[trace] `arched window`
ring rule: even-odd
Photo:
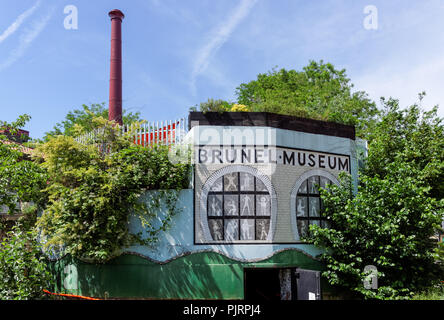
[[[276,210],[276,197],[270,183],[269,179],[261,174],[255,169],[245,166],[230,166],[219,171],[212,176],[205,185],[204,189],[203,198],[205,208],[207,225],[209,233],[209,240],[221,242],[237,242],[257,240],[271,240],[271,235],[273,214]]]
[[[329,224],[326,218],[323,214],[323,204],[320,195],[319,188],[328,188],[328,184],[338,184],[337,180],[333,175],[328,172],[319,170],[312,170],[303,174],[294,186],[291,196],[292,217],[294,233],[297,240],[309,234],[309,225],[315,224],[324,228],[329,227]]]

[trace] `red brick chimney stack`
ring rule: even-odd
[[[124,15],[120,10],[116,9],[109,12],[109,16],[111,19],[111,46],[110,69],[109,103],[109,121],[113,120],[122,125],[122,50],[121,29],[121,25]]]

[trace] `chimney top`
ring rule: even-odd
[[[119,10],[117,9],[113,9],[115,10],[111,10],[108,14],[111,19],[118,19],[122,20],[124,18],[124,14]]]

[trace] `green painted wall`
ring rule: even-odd
[[[259,267],[298,267],[307,269],[322,270],[322,264],[299,251],[290,249],[278,253],[268,259],[257,262],[241,262],[230,259],[221,254],[213,252],[207,252],[195,253],[178,258],[166,263],[160,264],[136,255],[124,254],[105,264],[92,264],[65,257],[57,261],[51,262],[51,268],[57,279],[57,285],[56,292],[104,298],[107,291],[109,298],[142,298],[165,299],[244,299],[244,268]]]

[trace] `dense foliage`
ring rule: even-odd
[[[25,299],[40,299],[44,298],[43,289],[51,289],[53,279],[49,272],[47,265],[48,261],[42,253],[35,232],[28,230],[20,225],[16,225],[0,242],[0,300]]]
[[[237,90],[238,103],[249,106],[252,111],[263,111],[336,122],[345,124],[356,125],[357,135],[364,135],[374,122],[377,111],[375,104],[369,100],[366,93],[360,91],[352,92],[353,85],[346,76],[345,70],[338,70],[330,63],[312,61],[300,71],[281,69],[258,75],[257,79],[240,85]]]
[[[444,283],[439,283],[441,284],[437,284],[432,287],[420,292],[415,294],[412,298],[412,300],[444,300]]]
[[[47,267],[47,263],[41,252],[33,227],[37,218],[37,214],[45,205],[46,199],[45,194],[40,191],[46,187],[46,171],[30,159],[21,142],[27,140],[20,136],[19,128],[23,127],[30,118],[27,114],[21,116],[13,123],[1,122],[0,129],[3,134],[0,135],[0,205],[4,214],[23,214],[17,223],[11,230],[11,225],[2,219],[0,221],[0,299],[35,299],[44,298],[42,289],[50,289],[51,279]]]
[[[430,186],[430,196],[439,199],[444,198],[444,140],[443,119],[437,116],[437,106],[428,112],[423,112],[416,104],[404,110],[399,109],[398,100],[390,99],[386,100],[382,98],[383,106],[380,122],[374,128],[368,137],[371,150],[366,161],[366,166],[364,172],[369,175],[377,175],[383,178],[389,174],[389,165],[394,162],[401,162],[410,164],[418,173],[426,185]],[[424,93],[420,94],[420,100],[422,100]]]
[[[76,134],[88,131],[91,127],[96,130],[96,135],[86,144],[80,144],[72,136],[66,135],[51,136],[33,152],[33,160],[30,156],[30,151],[17,142],[23,140],[18,137],[19,129],[31,118],[25,114],[13,123],[1,122],[2,133],[6,133],[0,136],[0,203],[11,214],[22,213],[17,225],[4,234],[6,224],[0,223],[0,234],[3,238],[0,244],[0,299],[33,299],[44,298],[42,289],[51,289],[53,279],[48,274],[48,262],[42,253],[41,242],[47,249],[62,246],[67,253],[75,257],[97,262],[103,262],[119,253],[123,247],[136,243],[148,244],[156,241],[159,232],[166,229],[172,216],[179,211],[175,206],[179,189],[188,187],[189,167],[187,163],[171,164],[169,160],[170,152],[167,146],[156,145],[146,148],[132,144],[131,131],[124,135],[119,134],[120,130],[104,118],[93,118],[87,128],[76,124],[73,129]],[[138,217],[147,231],[143,234],[130,234],[128,228],[130,216]],[[158,190],[147,203],[141,200],[140,196],[147,190]],[[158,216],[159,206],[165,204],[165,212],[162,218]]]
[[[206,112],[226,112],[230,110],[231,108],[232,103],[224,100],[218,99],[213,99],[209,98],[206,102],[201,102],[199,105],[199,111]],[[190,108],[190,111],[197,111],[197,106]]]
[[[103,118],[94,119],[101,129],[90,144],[80,144],[73,137],[59,136],[52,138],[38,149],[45,161],[40,165],[46,169],[50,178],[46,190],[49,196],[49,201],[44,214],[37,223],[46,241],[46,246],[63,245],[66,253],[69,253],[75,257],[102,262],[119,254],[122,248],[137,241],[143,243],[154,241],[159,231],[165,228],[169,220],[176,210],[174,206],[179,190],[188,187],[188,164],[171,164],[168,158],[168,146],[154,146],[148,149],[131,143],[131,131],[124,135],[117,134],[119,129]],[[157,212],[151,205],[139,200],[140,196],[148,189],[172,190],[158,194],[168,203],[167,213],[160,228],[153,225]],[[150,236],[144,239],[128,232],[128,223],[130,214],[135,214],[142,220]]]
[[[382,119],[376,126],[369,145],[367,167],[361,172],[357,195],[353,195],[350,178],[343,177],[341,186],[332,186],[329,190],[322,190],[322,196],[325,206],[325,214],[332,224],[332,229],[324,229],[311,225],[312,239],[313,243],[328,250],[322,256],[328,269],[323,273],[332,285],[349,289],[362,296],[369,298],[407,298],[417,291],[429,287],[443,275],[440,265],[436,263],[436,240],[431,239],[441,228],[441,222],[444,216],[442,195],[439,191],[442,186],[442,169],[444,145],[442,120],[437,117],[435,109],[430,112],[423,112],[415,105],[405,110],[400,110],[396,100],[384,101],[385,107]],[[376,266],[378,273],[378,290],[365,289],[363,280],[367,277],[363,268],[368,265]]]
[[[332,64],[312,61],[301,71],[281,69],[262,74],[258,74],[257,79],[240,85],[236,88],[237,103],[247,107],[242,110],[232,110],[233,103],[222,100],[209,100],[200,104],[200,112],[215,111],[219,112],[230,111],[245,111],[268,112],[336,122],[356,126],[357,135],[364,138],[376,122],[377,110],[375,103],[370,100],[365,92],[360,91],[352,92],[353,87],[346,75],[345,70],[337,70]]]
[[[37,164],[31,160],[29,155],[23,153],[23,147],[20,143],[16,143],[11,137],[18,137],[19,133],[18,128],[23,127],[30,118],[28,115],[21,115],[14,123],[0,122],[0,129],[3,133],[8,132],[8,135],[4,134],[0,134],[0,207],[3,206],[9,214],[16,214],[23,211],[23,207],[28,207],[30,206],[36,210],[40,209],[45,205],[46,199],[45,195],[41,191],[46,185],[47,176],[46,171]],[[23,140],[19,138],[14,140]]]
[[[95,103],[90,105],[82,105],[82,109],[75,109],[67,114],[62,122],[58,123],[54,126],[53,130],[46,132],[43,140],[46,141],[50,138],[58,135],[75,136],[79,128],[88,131],[92,131],[95,127],[93,119],[97,117],[102,117],[108,120],[108,109],[103,102],[99,104]],[[134,113],[123,110],[122,122],[126,124],[130,124],[141,120],[139,112]]]

